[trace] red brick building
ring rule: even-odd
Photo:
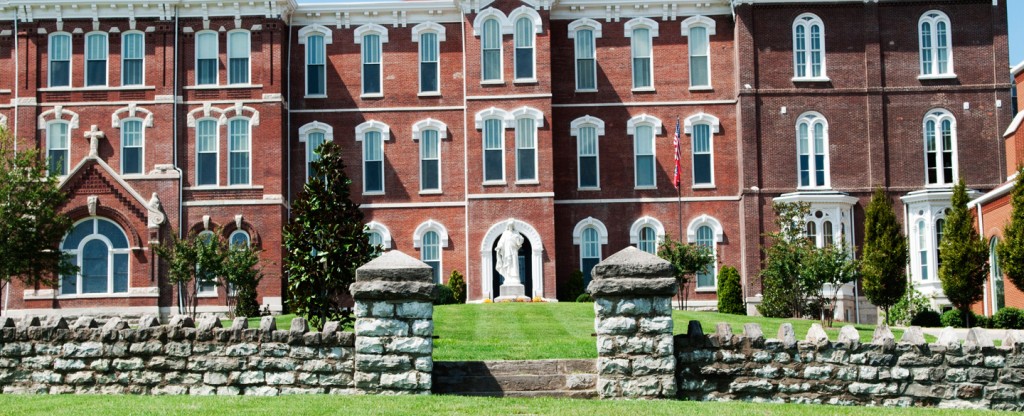
[[[441,282],[455,269],[466,275],[471,303],[497,297],[501,277],[494,269],[496,240],[510,222],[524,236],[519,269],[528,297],[554,300],[568,276],[631,244],[652,251],[664,236],[713,247],[717,266],[696,277],[688,289],[690,308],[715,308],[716,273],[723,264],[739,268],[750,310],[759,302],[762,235],[771,229],[773,200],[812,202],[811,234],[819,244],[861,241],[863,209],[873,187],[882,186],[903,200],[908,223],[927,218],[926,235],[949,201],[950,176],[965,175],[971,188],[986,191],[1002,183],[1002,142],[996,139],[1010,121],[1008,85],[1003,78],[1007,56],[1005,3],[986,1],[885,2],[835,1],[824,4],[786,1],[442,0],[300,5],[285,0],[253,3],[180,0],[155,5],[106,0],[89,7],[29,1],[0,5],[0,60],[18,71],[0,74],[0,93],[11,94],[11,105],[0,108],[23,145],[69,155],[62,182],[73,196],[66,209],[84,224],[65,249],[104,271],[69,277],[56,288],[13,287],[6,300],[10,313],[169,313],[178,303],[148,245],[175,233],[213,231],[259,246],[268,262],[259,301],[273,310],[282,310],[281,231],[317,144],[329,139],[341,145],[374,242],[415,255],[434,266]],[[843,290],[840,319],[872,319],[873,311],[853,285]],[[223,310],[224,290],[210,287],[201,302],[205,311]],[[91,157],[85,133],[96,127],[98,152]],[[674,186],[676,130],[679,136],[679,187]],[[935,278],[927,272],[916,278],[925,289]],[[114,228],[127,236],[124,246],[113,243]]]

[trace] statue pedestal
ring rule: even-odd
[[[502,302],[515,301],[520,299],[525,300],[530,300],[525,294],[525,286],[520,283],[512,283],[510,284],[504,284],[500,286],[499,291],[500,296],[495,299],[495,302]]]

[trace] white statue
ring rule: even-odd
[[[499,239],[495,250],[496,258],[496,271],[502,275],[505,279],[503,286],[520,284],[518,252],[524,241],[524,237],[515,230],[513,221],[509,221],[505,230]]]

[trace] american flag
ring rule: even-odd
[[[680,124],[678,116],[673,140],[674,152],[674,163],[675,167],[674,171],[673,184],[675,188],[679,189],[680,183],[680,174],[681,170],[680,157]]]

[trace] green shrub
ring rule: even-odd
[[[903,326],[910,324],[915,317],[922,311],[930,310],[931,306],[927,297],[917,290],[910,284],[908,284],[905,293],[890,309],[887,321],[893,324]]]
[[[927,309],[918,312],[910,321],[910,325],[924,327],[938,327],[942,326],[942,316],[937,312],[931,309]]]
[[[992,318],[993,327],[1005,329],[1024,329],[1024,310],[1013,308],[1003,308],[995,313]]]
[[[993,319],[984,315],[980,315],[972,314],[973,318],[970,323],[970,327],[993,328]]]
[[[742,315],[746,315],[746,309],[742,297],[742,289],[740,281],[740,277],[737,270],[730,266],[723,266],[719,274],[718,281],[718,311],[722,313]]]
[[[941,315],[940,321],[942,326],[947,327],[961,328],[965,325],[962,313],[956,309],[952,309],[945,312]]]
[[[461,273],[457,270],[453,270],[448,280],[447,286],[450,288],[453,293],[455,303],[465,303],[467,299],[467,291],[465,281]]]
[[[574,270],[564,284],[560,294],[562,295],[561,300],[568,301],[574,301],[581,296],[580,295],[585,294],[585,289],[583,279],[583,273],[579,270]]]
[[[594,302],[593,298],[587,293],[583,293],[578,296],[575,300],[577,302],[583,303],[588,302]]]
[[[447,305],[456,303],[455,296],[451,288],[445,285],[437,285],[437,290],[435,295],[434,304],[437,305]]]

